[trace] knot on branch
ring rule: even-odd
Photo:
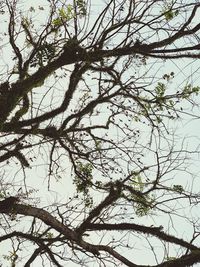
[[[10,197],[9,197],[5,199],[2,201],[0,201],[0,210],[9,210],[13,208],[13,205],[17,204],[19,202],[19,198],[17,197],[12,196]]]
[[[65,62],[70,62],[75,60],[75,61],[79,58],[84,56],[85,54],[86,56],[86,50],[82,47],[80,45],[76,39],[71,39],[69,40],[68,40],[66,44],[65,44],[63,48],[63,52],[60,59]]]

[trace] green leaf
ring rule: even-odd
[[[53,20],[52,23],[54,26],[61,26],[62,24],[62,20],[59,18],[57,18]]]
[[[173,185],[173,190],[176,191],[176,192],[181,194],[184,190],[182,186],[183,185]]]
[[[99,140],[95,140],[95,145],[97,150],[100,150],[101,148],[101,141]]]
[[[53,238],[54,236],[54,234],[50,232],[46,233],[45,237],[48,238]]]
[[[184,88],[182,92],[182,98],[184,98],[188,99],[191,95],[195,93],[197,95],[198,95],[200,91],[200,87],[198,86],[194,87],[193,88],[191,84],[187,84]]]
[[[86,14],[86,5],[85,1],[81,0],[77,0],[77,2],[76,0],[77,6],[79,10],[79,14],[83,16],[87,15]]]
[[[170,21],[171,20],[179,14],[179,10],[177,9],[178,10],[173,10],[173,6],[174,2],[172,0],[171,3],[166,3],[164,6],[163,10],[164,16],[167,21]]]
[[[74,179],[74,183],[76,186],[77,192],[81,192],[85,194],[86,195],[88,194],[89,188],[91,185],[91,181],[93,177],[92,174],[93,167],[91,163],[84,164],[80,162],[77,163],[77,168],[76,170],[77,174]]]
[[[155,91],[157,95],[157,97],[163,97],[166,90],[166,85],[164,83],[158,82],[157,86],[155,87]]]
[[[167,21],[168,21],[174,18],[174,12],[171,10],[167,10],[169,11],[165,12],[165,17]]]
[[[134,188],[134,189],[142,192],[144,188],[144,183],[142,181],[142,177],[139,175],[135,176],[134,176],[131,182],[131,184]]]
[[[59,15],[61,19],[61,20],[68,21],[74,17],[74,11],[72,5],[68,4],[70,5],[67,5],[67,9],[62,8],[60,9],[59,10]]]
[[[141,197],[141,198],[137,196],[136,198],[135,196],[135,201],[138,201],[138,203],[136,203],[135,208],[136,208],[135,212],[137,216],[142,217],[148,215],[152,209],[152,205],[155,201],[155,199],[152,194],[152,196]]]
[[[66,12],[64,8],[60,8],[59,11],[59,16],[64,19],[68,16],[67,15]]]

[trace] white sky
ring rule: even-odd
[[[42,207],[50,203],[65,202],[71,194],[74,187],[71,182],[71,170],[67,162],[67,154],[66,157],[66,169],[64,177],[58,181],[51,180],[50,192],[47,188],[48,180],[43,178],[46,176],[46,170],[47,166],[40,165],[40,162],[36,161],[32,162],[32,169],[27,170],[26,175],[28,178],[26,182],[30,188],[35,188],[37,192],[32,194],[34,195],[42,197],[39,206]],[[189,65],[190,60],[181,59],[174,62],[167,61],[166,63],[161,63],[159,73],[157,73],[158,76],[173,71],[176,77],[172,86],[181,86],[183,81],[185,84],[188,78],[188,82],[194,81],[195,85],[200,85],[200,69],[198,60]],[[200,128],[199,119],[191,120],[186,116],[184,121],[176,122],[173,126],[178,128],[178,135],[184,137],[193,137],[185,141],[188,142],[188,147],[194,149],[199,143],[199,136]],[[127,254],[130,259],[134,259],[136,263],[145,264],[152,264],[149,261],[150,255],[145,249],[138,251],[131,251]],[[18,181],[19,185],[24,183],[22,178],[19,165],[12,169],[8,166],[4,166],[4,168],[7,172],[7,176],[10,177],[10,182]],[[184,227],[182,232],[186,238],[193,229],[188,223],[182,224],[182,219],[176,217],[174,225],[175,225],[174,234],[179,230],[175,227]],[[165,224],[165,216],[161,217],[155,217],[155,222],[150,216],[144,219],[137,219],[147,225],[151,225],[153,224],[157,226]],[[46,1],[41,1],[36,0],[32,1],[24,1],[25,4],[37,6],[41,6],[46,5]],[[196,156],[193,161],[195,165],[192,169],[194,174],[199,172],[199,160]],[[7,253],[8,248],[4,243],[0,243],[0,255]],[[9,64],[11,64],[9,53],[3,56],[3,60]],[[179,180],[185,179],[187,180],[186,184],[188,184],[188,177],[181,173]],[[199,177],[197,176],[194,182],[194,187],[199,185]],[[163,252],[158,247],[158,257],[163,257]],[[139,238],[134,237],[133,240],[136,244],[140,242]],[[64,266],[80,266],[69,262]],[[40,260],[34,262],[33,267],[39,266]],[[99,0],[94,2],[96,6],[103,1]],[[198,207],[191,212],[198,213],[199,209]],[[99,10],[91,10],[95,14]],[[89,266],[95,266],[92,262]],[[7,191],[12,191],[10,187]],[[98,240],[96,236],[94,240]],[[37,169],[33,166],[38,166]],[[148,244],[141,244],[145,246]],[[130,238],[127,235],[126,238]],[[168,222],[165,226],[167,227]],[[45,151],[44,156],[45,158]]]

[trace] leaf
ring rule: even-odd
[[[74,183],[76,186],[77,192],[81,192],[85,194],[86,196],[88,193],[89,188],[91,185],[91,181],[93,177],[92,174],[93,167],[91,163],[84,164],[80,162],[77,163],[77,168],[76,170],[77,174],[74,179]]]
[[[173,4],[174,4],[172,0],[171,3],[169,3],[165,4],[164,8],[163,9],[164,16],[167,21],[170,21],[171,20],[179,14],[179,10],[173,10]]]
[[[183,185],[173,185],[173,190],[176,191],[176,192],[181,194],[184,190],[182,186]]]
[[[167,21],[168,21],[174,18],[174,12],[171,10],[167,10],[169,11],[165,12],[165,17]]]
[[[77,0],[77,6],[79,10],[79,14],[83,16],[87,15],[86,14],[86,5],[85,1],[81,0]]]
[[[142,177],[139,175],[138,175],[134,177],[132,182],[132,186],[133,186],[135,190],[140,190],[138,191],[142,192],[144,188],[144,183],[142,181]]]
[[[74,11],[72,5],[68,4],[70,5],[67,5],[67,9],[66,10],[63,8],[59,9],[59,15],[61,20],[68,21],[74,17]]]
[[[57,18],[53,20],[52,23],[54,26],[61,26],[62,24],[62,20],[59,18]]]
[[[187,100],[194,92],[197,96],[198,95],[200,91],[200,87],[198,86],[194,87],[193,88],[191,84],[187,84],[184,88],[182,92],[182,98],[186,98]]]
[[[65,12],[64,8],[60,8],[59,10],[59,14],[60,18],[66,19],[65,18],[67,17],[66,10]]]
[[[163,97],[166,90],[166,85],[164,83],[158,82],[157,86],[155,87],[155,91],[157,95],[157,97]]]
[[[35,9],[32,5],[29,10],[31,12],[35,12]]]

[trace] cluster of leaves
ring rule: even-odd
[[[87,15],[86,14],[86,3],[82,0],[77,0],[76,3],[75,2],[77,8],[76,9],[70,4],[67,5],[65,9],[64,7],[58,9],[58,15],[52,22],[55,27],[59,27],[64,24],[68,22],[73,18],[78,15],[83,16]],[[76,10],[77,9],[79,10]]]
[[[182,92],[182,98],[186,98],[187,99],[193,94],[198,95],[198,94],[200,91],[200,87],[198,86],[194,87],[190,84],[187,84],[184,88]]]
[[[82,16],[86,16],[86,5],[85,1],[81,0],[76,0],[76,4],[78,8],[78,14]]]
[[[91,183],[93,178],[92,171],[93,171],[93,167],[92,164],[88,163],[84,164],[82,162],[78,162],[76,168],[76,174],[74,178],[74,183],[76,187],[77,193],[82,193],[84,197],[84,201],[87,208],[88,207],[92,205],[93,201],[89,194],[89,188],[91,187]]]
[[[3,259],[4,259],[10,263],[12,265],[10,266],[15,266],[15,263],[18,257],[17,253],[15,252],[13,252],[9,251],[8,253],[10,254],[6,255],[3,255]]]
[[[167,21],[169,21],[176,17],[177,15],[178,17],[179,11],[178,9],[174,10],[173,11],[173,6],[175,2],[176,1],[169,1],[169,2],[167,1],[164,6],[163,10],[164,16]]]
[[[163,76],[163,80],[167,81],[165,83],[161,82],[158,82],[155,88],[156,98],[158,101],[158,102],[162,100],[165,95],[165,93],[167,89],[167,83],[169,83],[174,77],[174,72],[169,73],[171,74],[164,74]]]
[[[70,20],[74,17],[74,10],[72,6],[73,5],[68,4],[66,9],[64,8],[60,8],[58,11],[58,17],[54,19],[52,23],[53,23],[53,25],[58,27],[62,25]]]
[[[166,85],[164,83],[160,82],[158,82],[157,86],[155,88],[155,93],[158,95],[156,96],[158,99],[164,96],[166,89]]]
[[[173,190],[176,192],[181,194],[184,190],[182,185],[173,185]]]
[[[135,211],[136,215],[140,217],[148,215],[152,209],[152,206],[155,201],[154,197],[149,195],[143,196],[136,195],[134,192],[131,196],[132,200],[133,199]],[[136,190],[142,193],[145,187],[145,183],[142,181],[142,177],[139,175],[138,175],[134,177],[131,182],[131,186]]]
[[[161,82],[158,82],[154,89],[155,95],[154,102],[155,100],[155,105],[151,106],[151,104],[149,103],[145,103],[145,107],[147,111],[151,110],[155,111],[156,110],[162,111],[166,110],[169,115],[169,119],[174,119],[178,117],[177,108],[175,107],[176,103],[180,102],[179,99],[186,99],[190,101],[193,96],[198,94],[200,91],[200,87],[198,86],[193,86],[193,85],[189,83],[184,86],[182,90],[176,92],[176,101],[173,100],[173,96],[172,98],[171,95],[167,94],[167,91],[169,83],[174,77],[174,72],[169,73],[171,74],[166,74],[162,77],[165,81],[166,82],[159,81]],[[163,121],[162,116],[160,116],[156,115],[157,122],[160,123]],[[180,107],[180,110],[182,110],[182,107]]]

